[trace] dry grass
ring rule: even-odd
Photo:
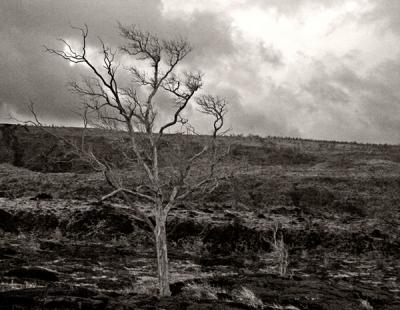
[[[191,283],[186,284],[183,290],[184,295],[190,296],[190,298],[192,298],[196,300],[218,300],[218,293],[226,293],[226,291],[220,288],[212,286],[207,282],[195,283],[191,282]]]
[[[210,285],[208,282],[204,282],[196,283],[193,282],[186,284],[183,290],[183,294],[195,300],[219,300],[219,294],[229,294],[225,289],[215,286]],[[234,289],[230,295],[233,301],[250,306],[255,309],[262,309],[264,305],[262,301],[255,295],[253,291],[246,287],[243,286],[238,289]]]
[[[255,295],[253,291],[246,287],[242,286],[239,290],[235,290],[232,295],[235,301],[248,305],[256,309],[262,309],[264,305],[261,299],[260,299]]]
[[[44,285],[40,285],[35,282],[31,282],[25,281],[22,283],[17,283],[13,281],[15,280],[11,280],[11,282],[0,282],[0,292],[6,292],[11,290],[15,290],[26,289],[35,288],[44,287]]]
[[[111,240],[111,244],[115,246],[126,247],[130,247],[131,245],[131,244],[126,236],[114,236]]]

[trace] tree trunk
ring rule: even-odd
[[[166,223],[166,217],[163,211],[160,207],[156,216],[156,224],[155,233],[156,243],[157,261],[158,269],[159,291],[159,296],[170,296],[171,294],[169,284],[169,268],[167,248]]]

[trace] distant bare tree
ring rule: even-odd
[[[217,139],[222,133],[227,104],[224,99],[207,95],[197,98],[198,110],[214,118],[210,140],[203,147],[184,159],[172,172],[164,175],[160,166],[160,143],[165,133],[176,124],[186,125],[189,121],[183,116],[195,94],[202,87],[202,75],[198,72],[179,72],[176,67],[192,50],[190,44],[182,38],[166,40],[132,26],[119,25],[120,34],[126,43],[119,49],[124,55],[132,56],[138,66],[132,66],[125,68],[130,74],[132,85],[122,86],[123,79],[119,80],[119,66],[117,62],[118,50],[113,50],[100,39],[102,62],[101,67],[88,57],[87,48],[88,27],[73,28],[80,31],[82,40],[81,50],[74,49],[65,39],[59,39],[63,44],[63,49],[46,48],[47,52],[58,56],[71,63],[81,64],[90,69],[91,75],[79,81],[70,82],[71,91],[82,97],[84,128],[92,125],[122,130],[126,131],[129,138],[128,146],[120,150],[131,165],[133,170],[143,169],[147,180],[135,188],[126,188],[123,183],[121,174],[111,163],[99,158],[85,142],[85,137],[78,143],[66,142],[97,170],[103,172],[105,179],[115,190],[104,195],[100,200],[106,200],[118,194],[131,207],[137,219],[146,223],[154,234],[158,265],[159,295],[164,296],[170,295],[166,226],[167,217],[171,209],[194,193],[214,190],[223,176],[217,174],[216,165],[221,158],[221,150],[217,144]],[[164,102],[157,96],[162,93],[174,101],[170,120],[165,121],[160,117],[158,107]],[[207,169],[201,169],[203,173],[194,173],[192,168],[202,159],[209,163]],[[155,220],[151,221],[141,208],[145,204],[150,206]],[[34,117],[33,124],[42,126],[32,104],[30,108]]]

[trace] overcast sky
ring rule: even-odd
[[[293,136],[308,138],[377,142],[400,143],[400,0],[216,0],[212,1],[182,0],[0,0],[0,121],[4,121],[8,112],[21,117],[25,112],[24,103],[31,99],[37,102],[39,112],[47,119],[56,123],[75,124],[70,108],[78,99],[68,92],[65,85],[67,81],[75,78],[84,71],[44,52],[43,46],[60,47],[56,39],[62,37],[72,42],[79,40],[79,33],[71,29],[70,25],[89,25],[90,48],[96,48],[98,35],[115,48],[123,42],[118,35],[117,22],[136,25],[164,37],[182,35],[192,43],[194,49],[184,66],[199,69],[204,73],[204,90],[226,97],[230,103],[229,124],[236,133]],[[205,120],[199,118],[193,122],[200,127],[205,126]]]

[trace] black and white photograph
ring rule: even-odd
[[[289,310],[400,310],[400,0],[0,0],[0,310],[237,310],[242,309]]]

